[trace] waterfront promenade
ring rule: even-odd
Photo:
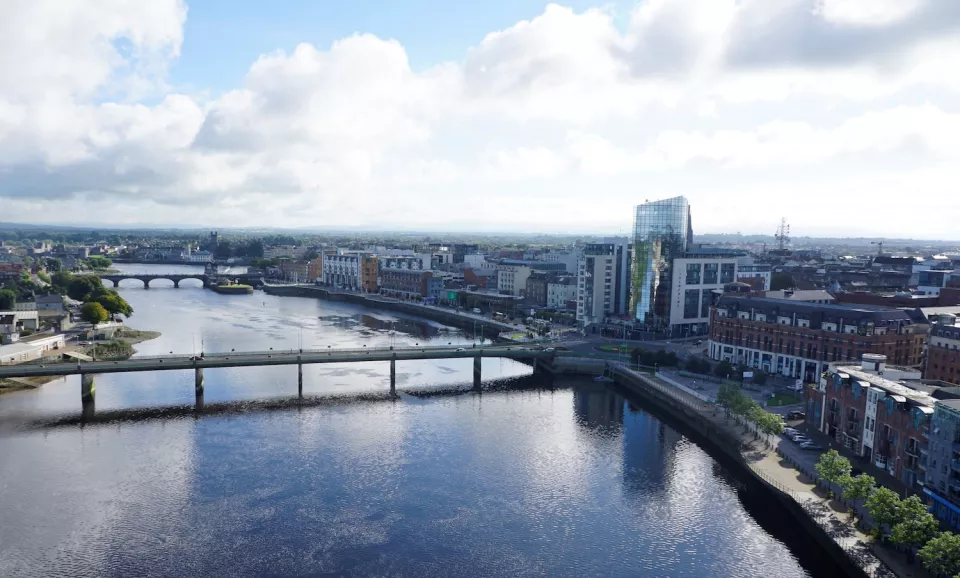
[[[630,382],[637,383],[658,393],[670,403],[682,408],[684,413],[712,426],[713,431],[721,431],[736,445],[740,460],[756,478],[801,508],[803,513],[867,576],[874,578],[929,578],[919,564],[907,565],[902,553],[878,547],[866,531],[853,525],[841,504],[825,501],[825,490],[819,488],[812,470],[801,465],[802,471],[795,466],[808,462],[802,450],[781,436],[767,436],[758,432],[755,425],[748,421],[726,416],[724,411],[695,393],[675,386],[657,376],[634,370],[622,363],[609,363],[620,383]]]

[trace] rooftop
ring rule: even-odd
[[[866,382],[873,386],[879,387],[894,395],[899,395],[917,403],[932,407],[938,400],[929,393],[911,388],[899,383],[880,376],[874,373],[863,371],[861,366],[836,366],[835,369],[838,373],[844,373],[850,375],[854,380]]]
[[[790,305],[792,306],[826,310],[840,312],[848,311],[866,313],[904,313],[898,309],[882,306],[855,304],[823,304],[801,301],[795,301],[791,300]],[[785,300],[765,297],[725,295],[720,302],[731,300],[747,301],[761,305],[783,305]]]

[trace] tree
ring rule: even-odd
[[[756,422],[760,431],[768,435],[778,435],[783,433],[784,429],[784,425],[780,416],[761,410],[757,416],[758,418]]]
[[[91,268],[96,269],[104,269],[108,268],[112,265],[112,261],[104,256],[95,255],[91,256],[87,259],[87,262]]]
[[[59,258],[45,258],[45,268],[53,272],[57,272],[61,271],[62,267],[62,262]]]
[[[918,496],[911,496],[900,502],[899,514],[900,521],[893,526],[890,538],[893,543],[906,548],[908,561],[912,561],[914,548],[920,547],[936,535],[939,525],[933,515],[928,512],[928,508]]]
[[[732,365],[728,360],[724,360],[717,364],[715,370],[715,374],[717,377],[726,378],[732,374],[734,370]]]
[[[771,282],[770,289],[773,291],[777,291],[791,289],[795,286],[794,280],[790,274],[781,272],[774,272],[771,277]]]
[[[64,292],[66,292],[70,283],[73,279],[73,275],[67,272],[57,271],[51,276],[51,282],[54,287]]]
[[[90,275],[78,276],[72,278],[67,287],[67,293],[70,298],[79,301],[89,301],[92,297],[95,291],[99,289],[104,289],[102,282],[98,277]]]
[[[848,459],[842,456],[835,450],[831,449],[820,456],[819,460],[815,466],[815,470],[819,477],[831,484],[839,484],[845,477],[849,477],[852,468]],[[833,490],[828,490],[831,494]]]
[[[900,500],[898,495],[893,491],[887,488],[881,487],[875,489],[866,500],[865,505],[873,520],[877,527],[877,531],[880,536],[883,536],[883,529],[884,525],[891,527],[897,523],[900,519]]]
[[[87,302],[81,309],[81,316],[83,320],[95,325],[106,321],[110,317],[108,312],[100,303],[94,302]]]
[[[133,314],[133,309],[115,290],[106,290],[106,292],[95,297],[93,301],[98,303],[104,307],[109,313],[114,315],[119,314],[129,317]]]
[[[12,290],[8,289],[0,290],[0,311],[9,311],[13,309],[16,302],[17,293]]]
[[[767,380],[767,374],[762,371],[755,372],[752,381],[756,384],[762,386],[766,384]]]
[[[869,475],[861,474],[853,477],[847,476],[840,481],[843,498],[853,502],[853,515],[856,515],[857,508],[859,500],[864,500],[868,498],[874,489],[875,483],[875,478]]]
[[[918,553],[924,567],[932,573],[938,576],[954,576],[960,574],[960,535],[956,535],[951,532],[944,532],[931,539],[920,549]]]

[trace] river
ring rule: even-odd
[[[58,419],[80,414],[78,376],[0,397],[0,495],[0,577],[91,576],[568,576],[765,577],[834,576],[837,569],[771,504],[745,490],[734,476],[682,433],[605,385],[575,379],[536,384],[528,366],[485,358],[482,372],[491,389],[480,394],[468,391],[472,375],[470,360],[398,363],[399,401],[364,398],[389,389],[388,363],[305,366],[304,395],[309,399],[338,398],[336,402],[277,408],[270,402],[297,396],[295,367],[207,369],[205,404],[219,409],[195,416],[192,371],[103,375],[97,377],[96,412],[112,418],[89,425],[61,425]],[[162,337],[136,346],[142,355],[176,352],[344,347],[423,343],[473,343],[473,336],[426,320],[311,299],[216,294],[186,280],[178,290],[160,280],[146,290],[132,279],[118,289],[136,310],[129,326],[162,332]],[[172,266],[119,265],[122,271],[196,271]]]

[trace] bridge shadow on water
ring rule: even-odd
[[[132,423],[155,420],[174,420],[192,417],[196,419],[212,416],[277,411],[299,411],[304,409],[368,403],[403,403],[411,398],[421,399],[470,395],[508,391],[521,391],[553,388],[552,380],[547,376],[526,375],[483,382],[482,389],[478,390],[468,382],[433,386],[427,385],[398,388],[395,395],[388,391],[285,397],[205,403],[201,397],[191,404],[116,409],[96,411],[94,403],[86,403],[80,413],[34,420],[20,424],[5,424],[16,429],[42,429]],[[567,379],[561,388],[569,386]]]

